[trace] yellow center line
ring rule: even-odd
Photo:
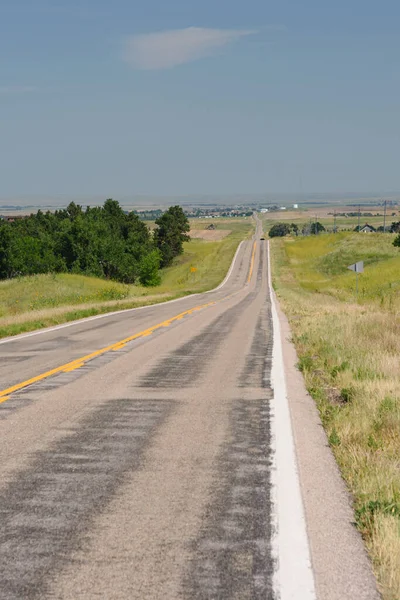
[[[90,361],[110,351],[116,351],[125,347],[125,345],[137,339],[149,336],[158,329],[169,326],[173,323],[180,320],[196,311],[215,305],[217,301],[213,301],[189,309],[177,315],[140,332],[91,353],[50,370],[0,391],[0,404],[8,400],[11,394],[38,382],[42,381],[54,375],[61,373],[67,373],[80,368]],[[250,282],[254,266],[256,242],[254,242],[248,279],[246,283]],[[227,300],[236,294],[231,294],[221,300]]]
[[[118,350],[122,348],[128,343],[137,339],[149,336],[155,331],[162,327],[167,327],[174,322],[180,320],[186,316],[191,314],[194,310],[200,310],[216,304],[214,301],[201,305],[189,310],[183,312],[178,315],[153,326],[149,328],[110,345],[67,363],[45,372],[41,374],[5,389],[0,392],[0,404],[4,402],[8,399],[9,395],[26,387],[60,373],[66,373],[82,367],[89,361],[113,350]]]
[[[253,247],[252,253],[250,266],[249,273],[247,281],[247,283],[250,283],[253,271],[254,265],[255,256],[256,246],[256,242],[254,242]]]

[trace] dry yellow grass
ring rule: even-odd
[[[74,311],[78,313],[82,311],[102,309],[102,312],[117,310],[142,305],[141,298],[145,303],[161,302],[171,296],[166,293],[162,294],[154,295],[137,296],[136,300],[132,297],[119,300],[114,300],[99,302],[90,302],[78,304],[68,304],[51,308],[45,308],[29,311],[29,319],[35,321],[42,321],[52,318],[62,321],[64,315]],[[22,324],[27,321],[27,313],[20,313],[1,318],[0,323],[0,327],[5,327]]]
[[[400,600],[400,300],[396,292],[390,305],[368,295],[356,303],[353,296],[338,288],[342,275],[338,274],[331,287],[321,280],[319,284],[312,277],[311,266],[316,258],[312,252],[294,252],[292,241],[274,240],[272,246],[274,286],[290,321],[300,360],[299,365],[304,375],[307,387],[316,401],[333,450],[354,498],[355,518],[370,553],[383,596],[385,600]],[[394,259],[382,253],[380,265],[382,274],[386,273],[385,265]],[[308,274],[314,285],[302,284],[302,277]],[[377,262],[374,266],[375,278],[379,270]]]
[[[400,536],[400,529],[398,516],[384,515],[377,515],[372,538],[373,543],[372,550],[377,557],[384,580],[388,582],[385,600],[399,600],[397,580],[400,562],[400,547],[397,540]]]
[[[206,230],[208,229],[191,229],[189,234],[192,239],[203,239],[207,241],[219,241],[230,234],[232,231],[225,229]]]

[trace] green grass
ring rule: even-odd
[[[130,287],[118,283],[81,275],[61,274],[50,274],[48,275],[38,275],[7,280],[0,282],[0,318],[7,316],[17,315],[31,311],[57,307],[61,305],[74,305],[91,302],[97,302],[113,300],[121,300],[128,297],[130,293]]]
[[[393,600],[400,598],[400,342],[400,251],[391,245],[392,236],[381,234],[333,234],[294,239],[288,238],[272,240],[273,283],[290,323],[299,358],[299,365],[310,393],[316,401],[331,446],[346,481],[354,496],[355,520],[367,544],[384,599]],[[347,266],[358,260],[365,260],[366,272],[360,276],[360,295],[356,303],[354,294],[355,274],[347,270]]]
[[[230,229],[231,233],[221,241],[213,242],[200,239],[193,239],[185,245],[185,253],[178,258],[174,266],[165,270],[160,288],[160,291],[164,292],[172,290],[185,292],[185,293],[206,291],[215,287],[222,281],[228,270],[239,242],[250,235],[254,230],[252,220],[236,222],[232,219],[227,223],[218,223],[218,229]],[[204,229],[204,224],[197,229]],[[217,222],[222,220],[213,219]],[[210,220],[207,220],[208,225]]]
[[[211,242],[200,239],[194,239],[184,245],[184,254],[176,259],[174,265],[162,271],[161,285],[151,288],[133,285],[126,285],[93,277],[68,274],[52,274],[18,278],[0,282],[0,338],[107,312],[157,303],[193,293],[205,291],[216,287],[224,278],[240,241],[249,236],[254,229],[252,220],[236,220],[230,234],[221,241]]]
[[[400,252],[393,244],[394,234],[373,234],[339,233],[304,237],[295,240],[288,238],[285,244],[285,250],[294,269],[293,271],[300,285],[310,291],[329,294],[341,300],[351,300],[355,297],[356,278],[355,274],[348,270],[348,266],[358,261],[364,261],[365,272],[359,275],[359,301],[389,303],[397,300],[400,287]]]

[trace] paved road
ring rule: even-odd
[[[267,273],[267,250],[258,228],[254,241],[243,242],[227,283],[220,290],[175,302],[110,316],[0,344],[0,543],[0,596],[1,600],[42,599],[235,600],[275,598],[271,521],[270,383],[272,338]]]
[[[361,540],[354,530],[348,496],[329,450],[315,408],[295,367],[295,357],[287,361],[288,343],[284,344],[285,368],[282,358],[277,310],[270,302],[267,251],[258,220],[254,239],[241,244],[227,281],[220,289],[167,304],[119,313],[0,342],[0,600],[291,600],[377,600],[378,595]],[[296,470],[300,470],[304,509]],[[292,399],[291,417],[287,398]]]

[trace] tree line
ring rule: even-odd
[[[304,225],[300,230],[298,225],[294,223],[290,223],[278,222],[273,225],[269,231],[269,237],[283,237],[290,234],[297,236],[300,232],[304,235],[310,233],[315,234],[326,230],[320,222],[314,222]]]
[[[307,223],[300,227],[294,223],[288,224],[290,223],[279,222],[274,224],[269,231],[269,237],[283,237],[290,234],[296,236],[300,234],[305,235],[322,233],[327,230],[320,222],[316,221],[316,222]],[[383,226],[379,226],[376,230],[377,232],[398,233],[400,234],[400,221],[396,222],[393,222],[385,228]],[[360,231],[357,225],[354,230],[356,232]],[[397,241],[395,245],[400,245]]]
[[[153,232],[134,212],[126,213],[115,199],[107,199],[102,207],[88,207],[84,209],[73,202],[65,209],[45,213],[40,210],[28,217],[11,222],[0,221],[0,279],[43,273],[60,272],[76,273],[101,277],[127,283],[139,282],[143,285],[158,285],[160,281],[160,269],[169,266],[175,257],[183,253],[183,242],[189,240],[189,222],[180,206],[172,206],[156,220],[156,227]]]

